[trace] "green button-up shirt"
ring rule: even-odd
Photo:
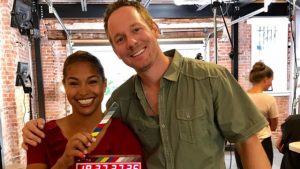
[[[173,59],[168,69],[160,81],[160,89],[158,98],[159,102],[159,117],[148,116],[145,112],[148,105],[141,84],[141,80],[138,76],[134,76],[129,79],[117,89],[113,93],[107,105],[117,102],[120,107],[114,116],[120,117],[132,128],[139,138],[144,149],[146,161],[148,169],[225,169],[224,154],[225,140],[236,142],[244,140],[254,134],[262,128],[267,125],[267,121],[257,110],[244,91],[226,68],[215,64],[208,63],[194,59],[182,57],[177,51],[174,50],[164,53]]]

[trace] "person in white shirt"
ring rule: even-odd
[[[273,76],[273,70],[262,62],[256,62],[253,66],[249,76],[249,80],[252,84],[252,87],[246,92],[261,113],[265,116],[269,123],[270,124],[266,126],[261,130],[257,134],[257,135],[261,142],[271,164],[272,164],[273,160],[273,150],[271,137],[272,131],[276,130],[278,122],[278,109],[276,101],[274,97],[264,92],[268,90],[272,86]],[[243,168],[238,154],[239,153],[235,152],[237,166],[241,169]]]

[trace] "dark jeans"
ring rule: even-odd
[[[264,149],[271,164],[272,166],[273,158],[273,150],[271,137],[267,137],[269,138],[265,138],[261,143]],[[243,169],[243,168],[239,154],[238,153],[236,149],[235,152],[235,157],[237,166],[239,169]]]

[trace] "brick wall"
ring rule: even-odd
[[[28,96],[23,93],[22,88],[14,86],[14,83],[17,61],[26,61],[30,60],[29,51],[29,45],[26,37],[20,35],[16,29],[9,27],[10,19],[9,13],[11,4],[6,2],[0,5],[0,9],[1,13],[0,18],[1,33],[0,38],[0,51],[0,72],[1,74],[0,83],[0,107],[3,141],[6,148],[4,150],[5,155],[4,159],[6,164],[20,162],[24,162],[24,152],[20,150],[20,136],[22,124],[22,119],[24,112],[28,111]],[[63,63],[67,55],[66,40],[52,40],[48,36],[50,31],[57,29],[53,26],[58,23],[56,20],[41,20],[41,51],[43,70],[46,116],[47,120],[55,119],[65,116],[70,108],[67,102],[64,94],[61,90],[62,70]],[[251,26],[245,23],[239,23],[239,32],[244,34],[239,36],[239,82],[245,90],[249,88],[248,75],[251,68],[250,64],[251,48]],[[231,61],[229,57],[229,53],[231,49],[230,42],[223,39],[218,41],[218,63],[231,70]],[[280,114],[280,125],[288,113],[288,97],[276,97],[279,106]],[[213,38],[210,41],[210,56],[213,56]],[[168,36],[176,37],[180,36],[184,38],[185,34],[181,33],[176,35],[173,34]],[[186,36],[192,37],[198,34],[187,32]],[[63,22],[67,23],[80,22],[77,20],[69,20]],[[37,107],[37,99],[33,106]],[[273,133],[276,135],[280,129]],[[25,100],[26,110],[23,105]],[[94,20],[96,23],[100,20]],[[33,66],[35,65],[33,59]]]
[[[24,115],[29,111],[28,94],[24,94],[22,87],[16,87],[15,82],[17,66],[18,61],[26,62],[30,62],[30,56],[29,52],[30,46],[27,37],[21,36],[18,30],[10,27],[10,13],[12,5],[12,1],[8,0],[2,0],[0,3],[0,62],[0,115],[1,119],[0,123],[1,125],[0,127],[2,135],[0,137],[1,139],[3,160],[5,165],[10,165],[10,164],[23,162],[25,157],[25,152],[21,150],[21,130],[23,126]]]
[[[288,115],[289,114],[290,114],[288,106],[289,104],[289,98],[286,96],[279,96],[275,98],[277,99],[276,100],[279,108],[279,125],[280,125],[282,124]],[[277,137],[281,130],[280,127],[281,126],[278,126],[275,132],[274,133],[275,136]]]

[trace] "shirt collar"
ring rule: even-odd
[[[172,58],[171,62],[168,68],[163,77],[171,81],[177,81],[179,76],[180,70],[181,69],[180,66],[181,65],[183,61],[183,57],[182,56],[177,50],[174,49],[164,52],[165,55]]]
[[[182,56],[177,50],[174,49],[164,52],[165,55],[172,58],[169,66],[163,77],[163,78],[167,79],[171,81],[177,81],[179,76],[180,70],[180,65],[181,65],[183,61],[183,57]],[[141,98],[143,94],[143,91],[141,83],[141,78],[137,75],[136,74],[135,83],[135,90],[139,98]]]

